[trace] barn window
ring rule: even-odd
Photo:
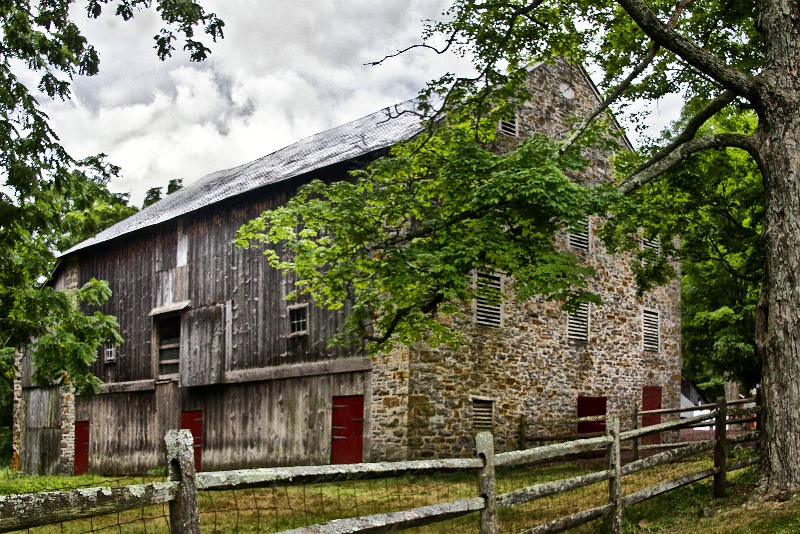
[[[300,305],[293,305],[288,308],[289,316],[289,328],[290,326],[289,335],[292,336],[303,336],[308,334],[308,304],[302,304]]]
[[[473,398],[472,402],[473,408],[472,426],[474,431],[491,431],[493,427],[493,415],[494,401],[489,399]]]
[[[588,342],[589,334],[589,303],[581,303],[576,311],[568,313],[567,319],[568,339],[570,341],[585,343]]]
[[[502,278],[500,273],[477,273],[476,282],[475,317],[475,322],[479,325],[498,328],[502,326]]]
[[[656,237],[650,239],[646,238],[642,238],[642,245],[645,250],[651,250],[657,254],[660,253],[660,240],[657,235]]]
[[[568,237],[569,246],[574,249],[580,250],[589,251],[590,247],[590,232],[589,234],[590,222],[588,217],[583,220],[573,225],[570,229]]]
[[[518,136],[518,124],[517,117],[515,114],[514,116],[500,121],[499,128],[500,132],[512,136]]]
[[[180,315],[168,315],[159,317],[156,320],[159,374],[160,377],[168,377],[177,376],[179,372],[180,358],[180,342],[181,320]]]
[[[102,347],[103,355],[103,359],[104,363],[112,363],[116,362],[117,358],[117,345],[103,345]]]
[[[644,309],[642,317],[643,333],[643,347],[645,351],[658,352],[660,348],[660,315],[658,311]]]

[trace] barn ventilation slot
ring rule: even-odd
[[[643,310],[643,347],[645,351],[658,352],[660,347],[660,317],[658,311],[648,310]]]
[[[568,238],[569,246],[574,249],[588,251],[590,248],[589,219],[588,217],[570,227]]]
[[[500,274],[477,273],[476,286],[475,315],[475,320],[477,324],[490,327],[501,327],[502,323],[502,278]]]
[[[568,314],[567,322],[568,332],[568,339],[571,341],[584,342],[588,342],[589,334],[589,303],[581,303],[576,311]]]
[[[512,136],[518,136],[518,123],[516,115],[514,116],[500,121],[499,128],[500,132]]]
[[[493,411],[494,401],[492,400],[473,398],[473,430],[478,431],[482,430],[491,431],[493,424]]]

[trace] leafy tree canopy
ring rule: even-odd
[[[106,283],[92,280],[79,289],[59,293],[42,283],[56,267],[55,250],[65,249],[133,211],[127,204],[127,196],[110,194],[106,186],[110,177],[120,171],[99,156],[77,161],[64,150],[36,100],[43,97],[68,99],[73,75],[96,75],[100,59],[72,19],[74,0],[6,1],[0,7],[0,173],[3,183],[0,187],[0,372],[8,378],[14,351],[28,347],[40,381],[68,379],[83,391],[96,389],[99,381],[87,372],[96,355],[99,342],[120,343],[115,318],[98,313],[85,314],[82,307],[98,305],[111,295]],[[86,15],[96,19],[107,7],[127,21],[140,10],[155,7],[165,25],[154,38],[156,53],[162,60],[171,55],[179,38],[183,40],[183,48],[195,62],[206,58],[209,50],[196,33],[203,32],[212,40],[222,37],[223,22],[192,0],[86,0]],[[37,87],[27,87],[23,80],[38,78]]]

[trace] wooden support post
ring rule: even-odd
[[[623,506],[621,476],[621,454],[619,420],[618,417],[614,416],[607,417],[606,426],[608,436],[613,440],[608,446],[608,452],[609,470],[613,474],[609,480],[609,501],[614,507],[611,517],[611,532],[614,534],[620,534],[622,531],[622,518]]]
[[[481,512],[481,534],[498,534],[498,521],[496,505],[496,489],[495,466],[493,439],[492,433],[486,432],[479,432],[476,436],[476,449],[478,456],[485,463],[479,474],[479,495],[485,499],[485,507]]]
[[[725,397],[718,397],[717,402],[715,424],[715,435],[714,466],[715,470],[713,488],[713,496],[716,498],[722,498],[726,496],[726,470],[727,448],[727,415],[726,413],[727,405]]]
[[[517,445],[518,450],[523,450],[527,448],[527,418],[525,415],[521,415],[519,419],[519,424],[518,447]]]
[[[190,430],[169,430],[165,437],[168,480],[179,483],[179,488],[174,500],[169,502],[170,526],[170,533],[175,534],[200,534],[199,515],[195,476],[194,461],[193,438]]]
[[[634,404],[632,419],[632,430],[635,430],[639,428],[639,412],[638,405]],[[639,437],[634,437],[632,440],[632,444],[633,460],[635,461],[639,459]]]

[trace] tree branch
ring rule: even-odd
[[[657,154],[634,170],[631,174],[634,175],[639,173],[666,157],[681,145],[694,139],[699,128],[708,120],[732,101],[736,95],[730,91],[725,91],[689,120],[684,129],[670,144],[660,150]]]
[[[701,48],[691,41],[684,37],[674,29],[661,22],[653,11],[641,0],[616,0],[644,32],[658,44],[674,53],[698,70],[707,74],[725,88],[754,102],[758,100],[758,95],[755,78],[735,68],[729,67],[725,61]]]
[[[717,134],[694,139],[682,144],[657,161],[651,163],[643,169],[628,176],[618,188],[622,192],[628,194],[649,182],[695,153],[703,150],[710,149],[739,148],[751,154],[754,158],[758,159],[757,150],[750,136],[735,134]]]

